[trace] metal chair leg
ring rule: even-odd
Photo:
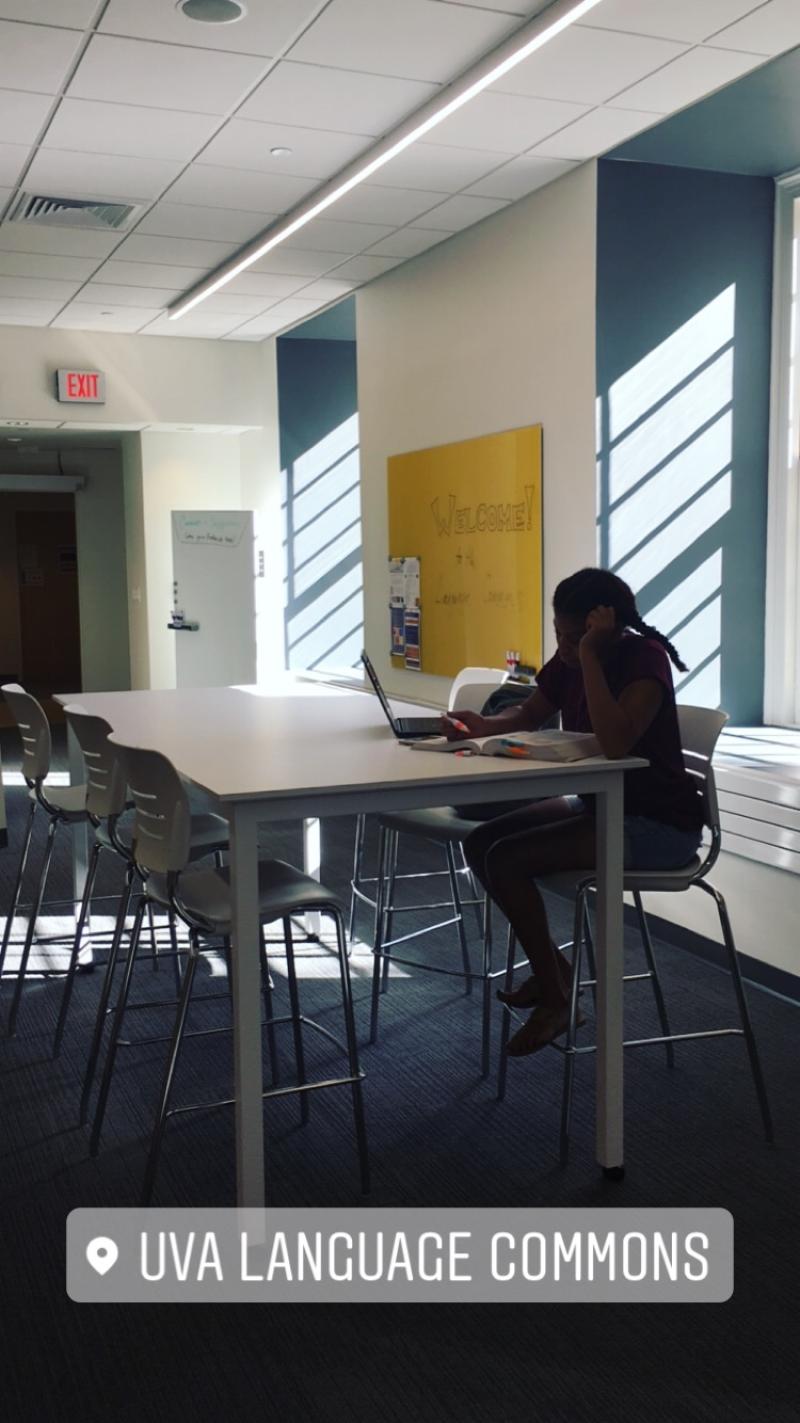
[[[560,1160],[562,1165],[566,1165],[568,1160],[574,1074],[582,947],[584,939],[584,928],[587,917],[585,890],[576,895],[573,940],[572,974],[569,1003],[569,1015],[564,1058],[564,1079],[562,1093],[560,1136]]]
[[[362,1192],[367,1193],[370,1187],[369,1160],[357,1042],[347,947],[342,916],[335,912],[331,914],[335,924],[341,984],[350,1075],[355,1079],[351,1087]]]
[[[485,900],[482,939],[482,1030],[481,1053],[481,1075],[484,1079],[488,1077],[490,1069],[491,1029],[491,1017],[492,1003],[491,990],[493,981],[490,976],[492,970],[493,932],[490,897],[487,895]]]
[[[90,1155],[94,1157],[98,1154],[100,1139],[114,1068],[116,1054],[132,978],[142,925],[148,902],[143,897],[138,904],[131,934],[125,969],[113,1018],[112,1027],[93,1123],[90,1141]]]
[[[392,936],[397,870],[399,851],[399,832],[391,829],[388,833],[388,876],[384,902],[384,922],[382,934],[383,949],[383,967],[381,985],[381,993],[388,992],[389,983],[391,953],[388,945]]]
[[[504,1010],[502,1015],[500,1041],[500,1048],[498,1068],[497,1101],[504,1101],[505,1094],[508,1062],[506,1049],[509,1040],[511,1016],[509,1010]],[[504,992],[510,992],[513,986],[514,969],[516,956],[516,938],[512,929],[509,924],[507,940],[507,950],[505,974],[503,982]]]
[[[662,1034],[665,1037],[670,1037],[672,1032],[664,998],[648,923],[643,906],[640,892],[635,890],[633,896],[639,922],[641,937],[650,975],[652,988]],[[665,1044],[667,1065],[670,1069],[674,1068],[675,1062],[673,1042],[669,1041]]]
[[[271,1082],[273,1087],[279,1085],[280,1079],[280,1061],[277,1048],[277,1042],[273,1018],[274,1014],[272,999],[272,988],[266,946],[264,941],[263,930],[260,931],[260,952],[262,976],[262,990],[265,1010],[267,1042],[270,1065]]]
[[[700,887],[712,896],[716,903],[725,945],[728,955],[750,1065],[763,1123],[766,1139],[771,1144],[774,1140],[774,1128],[764,1079],[751,1020],[734,938],[725,900],[721,893],[705,881],[699,881]]]
[[[162,1144],[175,1072],[183,1036],[198,956],[198,945],[196,933],[191,932],[189,955],[183,977],[180,997],[163,1079],[156,1119],[150,1143],[141,1199],[141,1206],[149,1205],[152,1195],[160,1152]]]
[[[175,915],[171,910],[168,915],[168,923],[171,948],[173,956],[173,970],[176,990],[176,994],[179,998],[181,992],[182,978],[178,939]]]
[[[369,1043],[373,1044],[377,1041],[378,1023],[383,957],[383,930],[386,862],[388,839],[388,832],[381,825],[378,836],[378,860],[376,890],[376,901],[373,944],[373,968]]]
[[[472,989],[472,975],[471,964],[464,923],[464,919],[459,888],[457,881],[457,870],[452,842],[448,841],[446,845],[446,853],[451,892],[458,934],[465,977],[465,995],[471,995]]]
[[[10,1037],[15,1036],[17,1019],[28,962],[35,934],[36,924],[44,898],[47,880],[54,847],[54,841],[58,823],[57,817],[50,817],[46,846],[39,878],[39,882],[35,901],[32,906],[9,1013],[7,1032]]]
[[[349,921],[348,937],[350,945],[354,943],[358,899],[355,892],[360,886],[366,823],[366,818],[365,814],[358,814],[356,821],[353,867]]]
[[[79,1123],[83,1126],[87,1122],[89,1101],[103,1036],[115,969],[122,940],[131,897],[135,871],[132,865],[127,865],[125,883],[120,899],[113,937],[109,950],[101,993],[96,1015],[92,1041],[85,1071],[79,1110]]]
[[[597,974],[596,961],[588,898],[588,895],[585,902],[583,922],[584,934],[584,947],[589,976],[591,980],[591,989],[595,1013],[597,1009]]]
[[[479,888],[475,877],[467,862],[463,840],[459,845],[463,869],[466,873],[470,887],[470,896],[473,901],[473,911],[475,915],[477,930],[479,934],[483,933],[484,926],[482,900],[483,892]]]
[[[147,909],[147,913],[151,943],[152,954],[151,965],[153,973],[160,969],[159,959],[159,952],[154,910],[152,903],[148,902]]]
[[[0,949],[0,975],[2,975],[14,920],[19,906],[24,876],[31,844],[34,821],[37,807],[35,801],[31,801],[23,846],[19,861],[15,885],[3,934],[2,945]]]
[[[287,977],[290,1001],[296,1067],[298,1082],[302,1086],[307,1080],[305,1066],[302,1027],[292,933],[291,921],[288,916],[282,920],[287,958]],[[301,1122],[304,1126],[308,1122],[310,1113],[309,1092],[299,1093]]]
[[[64,983],[60,1008],[53,1044],[52,1057],[57,1058],[60,1051],[69,1010],[83,933],[88,914],[96,878],[101,848],[100,844],[96,839],[92,846],[71,955]]]

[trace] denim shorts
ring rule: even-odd
[[[625,815],[623,823],[624,843],[624,868],[631,870],[647,870],[676,869],[688,864],[696,854],[702,837],[701,830],[685,830],[641,815]]]

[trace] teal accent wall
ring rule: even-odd
[[[723,706],[736,725],[762,722],[774,188],[772,179],[603,159],[598,177],[597,348],[598,434],[598,558],[633,585],[642,613],[669,635],[691,670],[679,694],[684,701]]]

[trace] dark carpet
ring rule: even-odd
[[[373,1172],[372,1204],[522,1206],[563,1205],[723,1205],[736,1222],[736,1288],[731,1302],[714,1306],[89,1306],[69,1302],[64,1289],[64,1220],[72,1207],[136,1203],[164,1048],[121,1050],[101,1155],[92,1161],[76,1113],[85,1054],[102,975],[97,971],[79,976],[62,1056],[53,1063],[50,1048],[61,992],[58,979],[35,977],[27,985],[16,1039],[0,1038],[0,1168],[4,1413],[12,1420],[274,1420],[457,1420],[461,1423],[513,1423],[528,1417],[565,1423],[757,1420],[785,1423],[800,1418],[796,1364],[798,1241],[798,1007],[760,990],[749,993],[776,1122],[777,1146],[765,1146],[742,1042],[677,1047],[677,1068],[669,1073],[658,1048],[627,1054],[626,1177],[622,1184],[603,1181],[593,1156],[593,1062],[579,1064],[570,1167],[562,1171],[556,1158],[562,1057],[553,1051],[511,1065],[505,1103],[478,1076],[480,998],[466,998],[458,981],[414,971],[394,977],[382,1006],[382,1040],[362,1053]],[[276,1205],[350,1205],[360,1200],[348,1094],[316,1094],[308,1127],[300,1128],[297,1100],[271,1102],[266,1107],[269,1200]],[[225,1110],[185,1116],[169,1126],[155,1198],[160,1205],[233,1204],[233,1117]],[[734,1022],[733,994],[726,974],[668,945],[656,945],[675,1028]],[[179,1069],[176,1101],[226,1096],[231,1084],[230,1037],[220,1035],[188,1043]],[[300,989],[305,1012],[337,1027],[336,987],[325,949],[303,950]],[[323,830],[325,878],[345,899],[350,870],[353,822],[330,821]],[[11,847],[0,855],[0,912],[6,911],[20,838],[26,792],[12,788],[7,794]],[[626,1002],[626,1029],[632,1037],[658,1031],[649,989],[632,986]],[[143,964],[133,991],[168,1003],[174,980],[166,963],[156,973]],[[298,861],[299,827],[281,824],[263,836],[264,850]],[[370,963],[363,951],[353,957],[359,1026],[366,1035]],[[168,1031],[172,1014],[169,1006],[130,1015],[131,1033]],[[458,963],[453,931],[441,931],[426,942],[431,962]],[[192,1028],[226,1023],[225,999],[193,1008]],[[198,972],[197,994],[225,986],[224,965],[212,958]],[[51,894],[69,894],[69,847],[64,843],[53,868]],[[329,1046],[309,1040],[310,1064],[322,1073],[339,1064]],[[569,937],[569,907],[553,900],[556,936]],[[287,1001],[281,959],[275,958],[276,1011]],[[422,869],[428,853],[410,845],[403,865]],[[109,863],[99,890],[112,892],[120,876]],[[15,765],[15,742],[3,735],[4,765]],[[281,1039],[283,1063],[289,1069],[290,1041]],[[634,934],[626,950],[640,967]],[[11,994],[3,981],[3,1013]]]

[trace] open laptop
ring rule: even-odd
[[[367,653],[364,649],[361,654],[361,659],[368,677],[395,736],[400,739],[407,740],[442,735],[441,716],[432,716],[396,717]]]

